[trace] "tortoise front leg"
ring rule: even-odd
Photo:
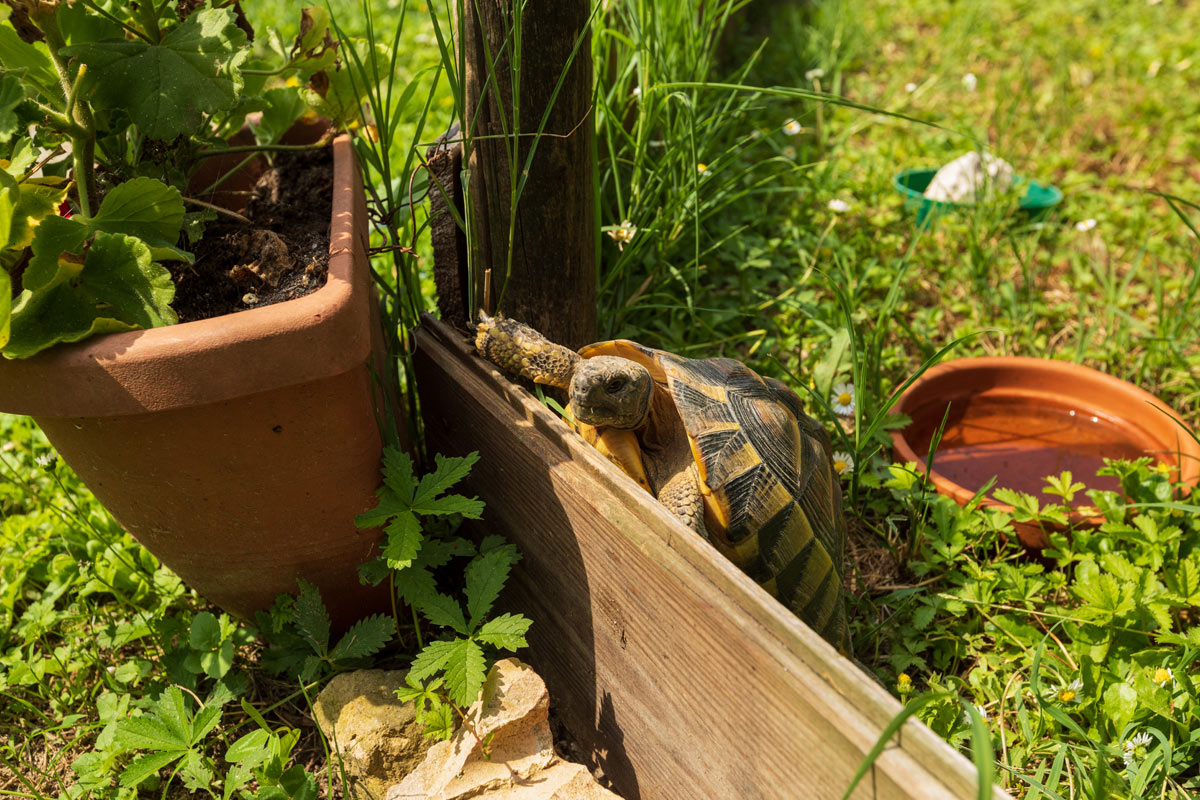
[[[704,522],[704,507],[697,468],[693,462],[669,478],[661,487],[658,494],[658,500],[685,524],[707,540],[710,538]]]

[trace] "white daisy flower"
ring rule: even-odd
[[[796,136],[802,132],[802,126],[794,119],[789,119],[782,126],[784,133],[790,136]]]
[[[914,92],[919,87],[915,82],[910,82],[905,84],[904,88],[906,92],[910,93]]]
[[[1093,230],[1097,225],[1097,220],[1090,218],[1077,222],[1075,225],[1076,230],[1080,232],[1087,232]]]
[[[829,210],[840,213],[849,212],[852,206],[845,200],[838,198],[834,198],[828,202],[827,206]]]
[[[823,69],[819,68],[809,69],[805,74],[805,80],[811,82],[824,77],[825,73]]]
[[[1173,672],[1170,667],[1159,667],[1154,671],[1153,681],[1160,687],[1165,688],[1169,682],[1173,687],[1175,683]]]
[[[789,145],[784,147],[783,147],[781,152],[784,157],[791,160],[795,160],[797,153],[795,147]]]
[[[1082,688],[1082,684],[1081,680],[1077,678],[1068,684],[1062,686],[1055,692],[1055,696],[1061,703],[1071,703],[1078,704],[1081,700],[1079,694]]]
[[[834,386],[831,401],[831,405],[836,414],[844,416],[853,416],[855,409],[855,399],[853,383],[839,383]]]
[[[832,452],[833,469],[840,475],[846,475],[852,472],[854,468],[854,462],[853,458],[849,453],[842,451]]]
[[[1127,768],[1131,767],[1138,755],[1138,747],[1148,747],[1153,741],[1152,737],[1147,732],[1141,732],[1123,743],[1123,759]]]
[[[638,229],[630,220],[623,220],[620,225],[608,230],[607,234],[617,242],[619,250],[623,250],[624,245],[630,242]]]
[[[973,706],[979,714],[985,724],[989,722],[989,716],[983,705],[976,704]],[[971,719],[969,712],[964,711],[963,718],[964,722],[970,725]]]
[[[968,92],[973,92],[976,90],[978,79],[973,73],[967,73],[962,78],[962,84]]]

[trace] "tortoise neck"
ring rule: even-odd
[[[578,354],[564,346],[551,342],[531,327],[501,316],[491,317],[481,314],[481,320],[477,328],[476,347],[479,353],[508,372],[518,374],[532,381],[565,390],[569,389],[571,378],[580,359]]]

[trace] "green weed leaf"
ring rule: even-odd
[[[422,614],[433,624],[448,627],[460,634],[466,635],[470,632],[461,607],[455,599],[447,595],[435,592],[430,596],[422,599],[418,607]]]
[[[510,544],[502,547],[497,547],[475,557],[466,568],[465,589],[471,631],[474,630],[490,611],[494,602],[507,580],[511,568],[520,558],[515,546]]]
[[[457,646],[462,640],[457,639],[450,641],[435,641],[426,645],[413,661],[408,676],[411,681],[421,681],[444,669]]]
[[[466,707],[475,701],[483,685],[486,675],[486,663],[482,649],[474,640],[458,640],[458,645],[451,653],[445,664],[445,679],[448,696],[459,706]]]
[[[407,509],[400,509],[395,512],[385,529],[386,537],[381,552],[390,568],[402,570],[410,566],[419,553],[423,540],[421,523],[413,512]]]
[[[318,589],[312,584],[299,579],[300,591],[294,603],[294,619],[297,627],[319,653],[323,654],[327,651],[330,627],[330,620],[325,606],[320,597]]]
[[[525,635],[533,622],[522,615],[507,613],[486,622],[479,630],[474,637],[479,642],[501,649],[513,651],[527,646]]]
[[[135,788],[143,781],[163,768],[182,757],[186,751],[179,752],[159,752],[141,755],[132,761],[120,775],[120,785],[124,788]]]
[[[381,614],[375,614],[361,619],[352,626],[338,642],[328,656],[331,661],[361,658],[372,655],[382,649],[392,637],[395,629],[395,623],[392,617]]]

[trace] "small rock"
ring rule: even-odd
[[[612,800],[618,796],[598,785],[585,766],[562,761],[555,753],[548,722],[549,698],[544,682],[531,668],[514,658],[497,662],[488,675],[481,696],[466,713],[471,725],[462,725],[451,739],[434,745],[421,765],[385,794],[385,800],[467,800]],[[488,757],[483,756],[481,739],[489,742]]]
[[[970,203],[989,193],[1001,193],[1012,185],[1014,174],[1013,167],[1004,160],[987,153],[982,154],[972,151],[948,163],[939,169],[924,192],[924,196],[934,201]]]
[[[313,707],[315,719],[343,760],[347,774],[361,798],[381,799],[388,787],[400,781],[422,762],[433,741],[423,737],[423,727],[416,722],[413,705],[401,702],[394,694],[395,689],[405,686],[406,671],[362,670],[341,674],[333,678],[317,697]]]

